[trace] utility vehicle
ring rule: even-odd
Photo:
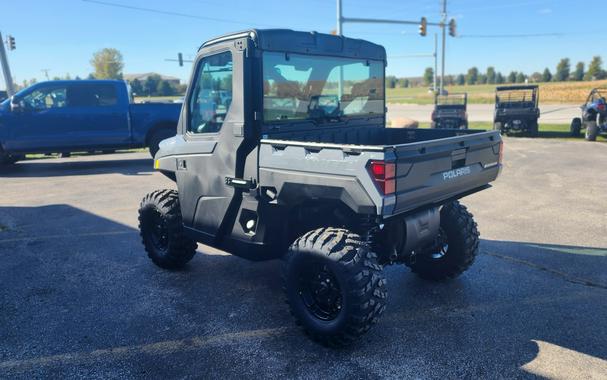
[[[585,128],[585,138],[589,141],[595,141],[599,133],[607,133],[607,102],[606,98],[607,94],[607,87],[600,88],[594,88],[590,93],[585,104],[581,106],[582,115],[581,118],[573,118],[570,128],[572,137],[577,137],[581,134],[581,130]]]
[[[467,93],[439,94],[437,93],[435,97],[435,106],[432,115],[432,123],[430,127],[440,129],[468,129],[467,100]]]
[[[177,190],[157,190],[143,197],[139,211],[140,232],[145,249],[154,263],[163,268],[180,268],[195,256],[197,241],[252,260],[284,259],[284,290],[292,315],[313,339],[331,347],[352,343],[378,321],[385,308],[387,293],[382,268],[388,264],[404,264],[425,279],[440,280],[456,277],[471,265],[478,251],[479,234],[472,216],[457,199],[488,188],[500,172],[502,144],[500,134],[494,131],[386,129],[385,80],[386,53],[383,47],[366,41],[324,34],[279,30],[250,30],[213,39],[203,44],[196,57],[176,136],[162,142],[154,162],[155,169],[176,181]],[[229,91],[231,102],[227,105],[212,92]]]
[[[505,134],[509,134],[513,132],[526,134],[535,138],[538,134],[538,120],[540,116],[539,103],[539,87],[536,85],[517,85],[515,86],[500,86],[496,88],[494,119],[494,129],[499,131]]]

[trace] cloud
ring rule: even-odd
[[[552,13],[554,11],[550,8],[543,8],[538,11],[539,14],[543,15],[547,15]]]

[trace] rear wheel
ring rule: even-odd
[[[306,233],[292,244],[285,258],[284,275],[284,288],[291,313],[309,336],[314,340],[328,346],[347,346],[367,332],[378,320],[385,308],[387,293],[381,267],[377,262],[376,256],[358,236],[345,229],[333,228],[321,228]]]
[[[572,137],[579,137],[581,132],[582,124],[581,118],[574,118],[571,123],[570,128],[570,133]]]
[[[182,267],[193,258],[196,252],[197,243],[184,235],[178,195],[175,190],[158,190],[146,195],[141,202],[139,212],[139,229],[143,244],[148,255],[155,264],[165,269],[176,269]]]
[[[585,140],[589,141],[596,141],[596,140],[599,130],[597,123],[593,121],[588,121],[590,122],[586,122]]]
[[[420,251],[409,265],[414,273],[425,279],[437,281],[454,278],[461,274],[471,266],[478,252],[479,238],[479,232],[471,214],[467,211],[466,207],[456,201],[444,206],[440,212],[441,217],[439,235],[432,245]]]

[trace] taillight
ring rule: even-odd
[[[503,141],[500,141],[499,148],[499,150],[498,163],[501,164],[503,160],[503,145],[504,147]]]
[[[605,111],[606,109],[606,105],[604,104],[598,104],[597,108],[598,108],[599,111]]]
[[[370,173],[372,178],[384,195],[389,195],[395,193],[396,182],[395,178],[396,174],[396,167],[394,163],[387,163],[384,161],[370,161],[369,168]]]

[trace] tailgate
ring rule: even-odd
[[[458,136],[410,144],[393,146],[396,165],[396,201],[394,207],[390,210],[384,210],[384,215],[401,213],[443,202],[448,199],[459,197],[484,187],[497,178],[501,167],[500,158],[500,151],[501,139],[499,132],[493,131]]]

